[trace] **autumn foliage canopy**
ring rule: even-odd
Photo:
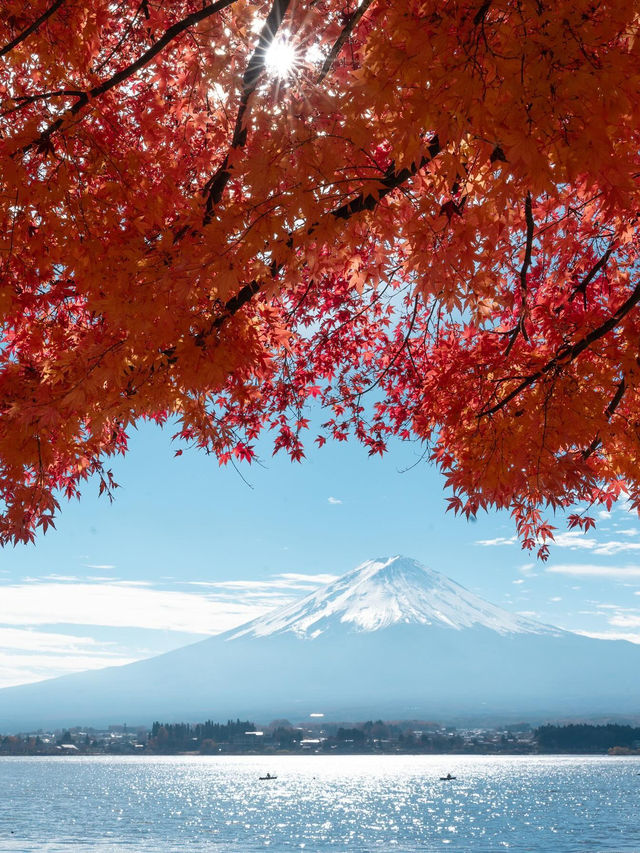
[[[114,487],[107,460],[127,447],[127,431],[140,419],[179,422],[179,437],[227,460],[252,457],[257,436],[265,427],[294,459],[302,457],[310,400],[327,412],[317,442],[354,435],[373,453],[383,453],[390,438],[417,439],[445,474],[453,510],[471,515],[490,506],[511,509],[522,543],[546,556],[549,510],[613,502],[623,493],[640,506],[640,282],[638,275],[640,196],[640,53],[638,0],[292,0],[171,0],[6,0],[0,25],[0,311],[2,315],[0,453],[1,541],[27,541],[52,522],[60,496],[74,497],[85,478],[97,474],[103,491]],[[575,512],[568,524],[588,527],[591,517]]]

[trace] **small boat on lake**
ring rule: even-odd
[[[272,775],[268,773],[264,776],[259,777],[260,782],[261,781],[267,781],[274,780],[278,779],[276,775]]]
[[[440,781],[451,781],[456,780],[456,777],[451,775],[449,772],[446,777],[440,777]]]

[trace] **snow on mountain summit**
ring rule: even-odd
[[[396,556],[366,561],[353,570],[302,599],[228,632],[225,638],[229,640],[265,636],[290,632],[301,638],[312,639],[340,624],[357,631],[371,632],[399,624],[420,624],[458,629],[481,627],[503,634],[521,633],[560,634],[560,630],[511,613],[484,600],[450,579],[410,558]]]

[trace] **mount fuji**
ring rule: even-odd
[[[74,674],[41,682],[0,690],[0,731],[39,726],[126,722],[148,724],[154,719],[175,720],[224,719],[237,716],[261,720],[277,717],[303,718],[314,712],[333,719],[396,718],[483,719],[495,714],[534,720],[564,714],[637,713],[640,709],[640,647],[627,642],[591,639],[516,615],[487,602],[441,574],[403,556],[371,560],[302,599],[230,631],[162,655],[123,666]]]

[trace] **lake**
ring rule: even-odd
[[[0,851],[51,853],[139,853],[194,853],[220,851],[391,851],[535,851],[559,853],[640,851],[640,759],[615,757],[517,756],[313,756],[44,757],[0,759]],[[269,772],[279,778],[262,783],[258,777]],[[448,771],[458,778],[453,782],[439,781]]]

